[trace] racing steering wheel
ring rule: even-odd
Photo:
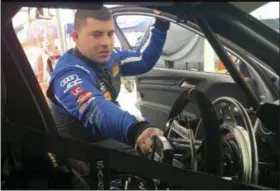
[[[211,103],[204,93],[196,89],[186,89],[176,100],[170,111],[169,119],[166,125],[167,127],[165,133],[166,141],[162,136],[160,142],[170,143],[169,146],[161,150],[173,149],[173,158],[172,165],[182,168],[190,168],[195,171],[200,171],[229,179],[246,183],[258,183],[258,154],[256,140],[251,120],[245,108],[236,99],[228,97],[222,97],[215,100]],[[194,120],[190,121],[188,116],[182,116],[185,107],[192,102],[196,104],[200,112],[201,117],[195,129],[192,126]],[[181,160],[178,159],[178,152],[181,148],[179,155],[183,153],[189,153],[181,156]],[[202,140],[201,142],[197,138]],[[203,137],[198,137],[198,135]]]
[[[200,91],[196,89],[186,89],[176,100],[173,106],[170,111],[169,118],[167,125],[167,131],[164,133],[168,140],[172,142],[173,138],[179,138],[173,133],[178,134],[186,140],[190,142],[190,148],[192,157],[191,162],[192,169],[195,171],[199,168],[199,171],[203,171],[207,173],[219,176],[222,176],[223,172],[222,145],[222,137],[218,119],[214,108],[210,100]],[[186,106],[193,101],[198,107],[201,113],[201,117],[203,120],[203,129],[204,139],[196,151],[196,143],[194,139],[193,129],[191,129],[188,117],[186,115],[183,119],[181,114]],[[198,167],[196,163],[198,156],[197,157],[198,152],[202,153],[201,161],[203,161],[202,167]]]

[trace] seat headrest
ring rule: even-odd
[[[170,28],[167,33],[167,37],[163,50],[162,58],[166,60],[174,62],[178,60],[185,60],[189,58],[191,54],[197,54],[201,52],[203,48],[203,45],[201,48],[201,39],[202,37],[195,33],[181,26],[171,23]],[[196,50],[198,49],[202,49],[200,51]],[[197,56],[201,58],[201,55]],[[196,55],[193,57],[197,57]]]

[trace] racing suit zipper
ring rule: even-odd
[[[108,68],[106,68],[102,69],[97,63],[93,63],[93,62],[82,55],[79,50],[75,47],[72,51],[73,54],[84,61],[84,63],[90,67],[90,68],[94,67],[98,72],[101,75],[97,75],[96,82],[96,88],[101,91],[101,92],[105,97],[106,99],[111,101],[119,106],[118,102],[116,101],[117,97],[117,92],[113,85],[112,84],[111,74],[109,73]]]
[[[116,102],[117,97],[117,93],[115,89],[112,84],[112,80],[110,75],[108,71],[107,72],[106,70],[101,72],[99,77],[97,77],[97,86],[100,86],[98,87],[97,87],[102,93],[104,96],[114,103],[118,105],[119,105],[117,101]]]

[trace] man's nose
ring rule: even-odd
[[[101,41],[101,45],[105,46],[109,46],[111,44],[111,40],[108,35],[104,35]]]

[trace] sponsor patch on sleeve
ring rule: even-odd
[[[81,105],[79,109],[79,112],[82,113],[85,109],[87,105],[86,103],[85,103]]]
[[[60,86],[63,88],[65,88],[64,93],[66,93],[72,88],[84,82],[79,78],[79,76],[75,74],[71,75],[70,75],[66,77],[60,82]]]
[[[80,105],[89,100],[92,96],[93,95],[92,92],[83,92],[79,97],[78,101],[77,99],[77,104]]]
[[[90,99],[80,105],[82,106],[79,107],[79,111],[80,113],[84,112],[84,111],[89,104],[94,100],[97,99],[95,97],[91,97]]]
[[[78,86],[72,89],[72,95],[76,97],[79,93],[83,92],[83,90],[82,86]]]

